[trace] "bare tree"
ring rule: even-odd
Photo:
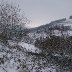
[[[1,34],[3,38],[3,35],[5,38],[6,36],[9,37],[7,36],[11,37],[10,36],[15,34],[17,33],[18,34],[18,32],[23,32],[21,31],[22,29],[22,25],[24,27],[26,23],[27,25],[30,21],[24,16],[24,11],[22,15],[21,13],[21,9],[19,9],[19,6],[17,7],[10,4],[6,2],[1,2],[0,5],[0,36]],[[20,33],[20,35],[21,35],[21,34]],[[16,35],[16,36],[17,36],[17,35]]]

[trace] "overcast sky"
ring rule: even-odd
[[[11,2],[16,5],[19,4],[21,9],[25,11],[25,14],[27,17],[28,18],[33,22],[29,23],[31,24],[27,26],[34,27],[39,26],[50,22],[54,20],[61,19],[62,18],[66,18],[64,17],[68,18],[71,14],[72,16],[72,0],[6,0],[10,2]]]

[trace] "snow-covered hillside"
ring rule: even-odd
[[[66,35],[72,36],[72,19],[68,19],[64,18],[64,19],[57,20],[45,25],[43,25],[39,27],[31,29],[29,29],[29,33],[27,34],[29,38],[34,39],[34,40],[41,37],[43,38],[47,38],[45,37],[49,36],[49,34],[52,30],[52,35],[61,36],[61,31],[63,28],[64,27],[63,33],[66,37]]]
[[[63,71],[57,67],[55,63],[53,65],[52,61],[54,61],[55,58],[55,61],[59,58],[59,60],[62,60],[62,56],[58,54],[55,54],[54,56],[54,54],[50,56],[49,57],[44,55],[45,56],[40,55],[42,54],[42,52],[41,48],[38,48],[33,45],[36,39],[41,37],[42,38],[47,38],[45,37],[49,36],[49,32],[52,31],[52,35],[54,35],[61,36],[61,32],[60,28],[61,30],[63,26],[64,27],[63,34],[66,35],[72,36],[72,19],[63,19],[55,21],[54,21],[50,23],[36,28],[30,29],[29,30],[29,31],[26,36],[24,36],[20,42],[16,42],[11,40],[8,40],[8,44],[7,46],[0,42],[0,72],[67,72],[66,70]],[[65,55],[66,59],[68,58],[69,60],[69,55],[68,57],[66,56]],[[52,59],[53,57],[54,59]],[[71,71],[67,71],[69,72]]]
[[[36,56],[32,54],[28,53],[28,52],[32,50],[34,52],[35,52],[36,48],[38,53],[39,49],[37,49],[37,48],[32,45],[22,42],[23,43],[20,42],[18,43],[19,45],[12,44],[11,47],[9,44],[9,47],[5,46],[4,44],[0,43],[0,72],[51,72],[49,71],[54,72],[56,72],[57,69],[56,66],[48,64],[46,60],[47,59],[45,59],[40,56]],[[25,50],[26,47],[26,52]]]

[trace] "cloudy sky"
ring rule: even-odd
[[[72,0],[7,0],[7,1],[12,3],[16,5],[19,4],[21,9],[24,11],[25,11],[25,13],[26,17],[30,19],[31,21],[32,22],[28,25],[26,26],[32,27],[36,27],[50,22],[54,20],[61,19],[62,18],[66,18],[64,17],[68,18],[71,14],[72,16]]]

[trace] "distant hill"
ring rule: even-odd
[[[36,39],[39,39],[40,37],[45,38],[51,35],[61,36],[63,34],[65,36],[70,35],[68,36],[72,36],[72,19],[70,15],[69,19],[64,18],[57,20],[53,21],[49,23],[35,28],[27,29],[27,34],[28,35],[24,36],[23,41],[30,43],[34,43]]]

